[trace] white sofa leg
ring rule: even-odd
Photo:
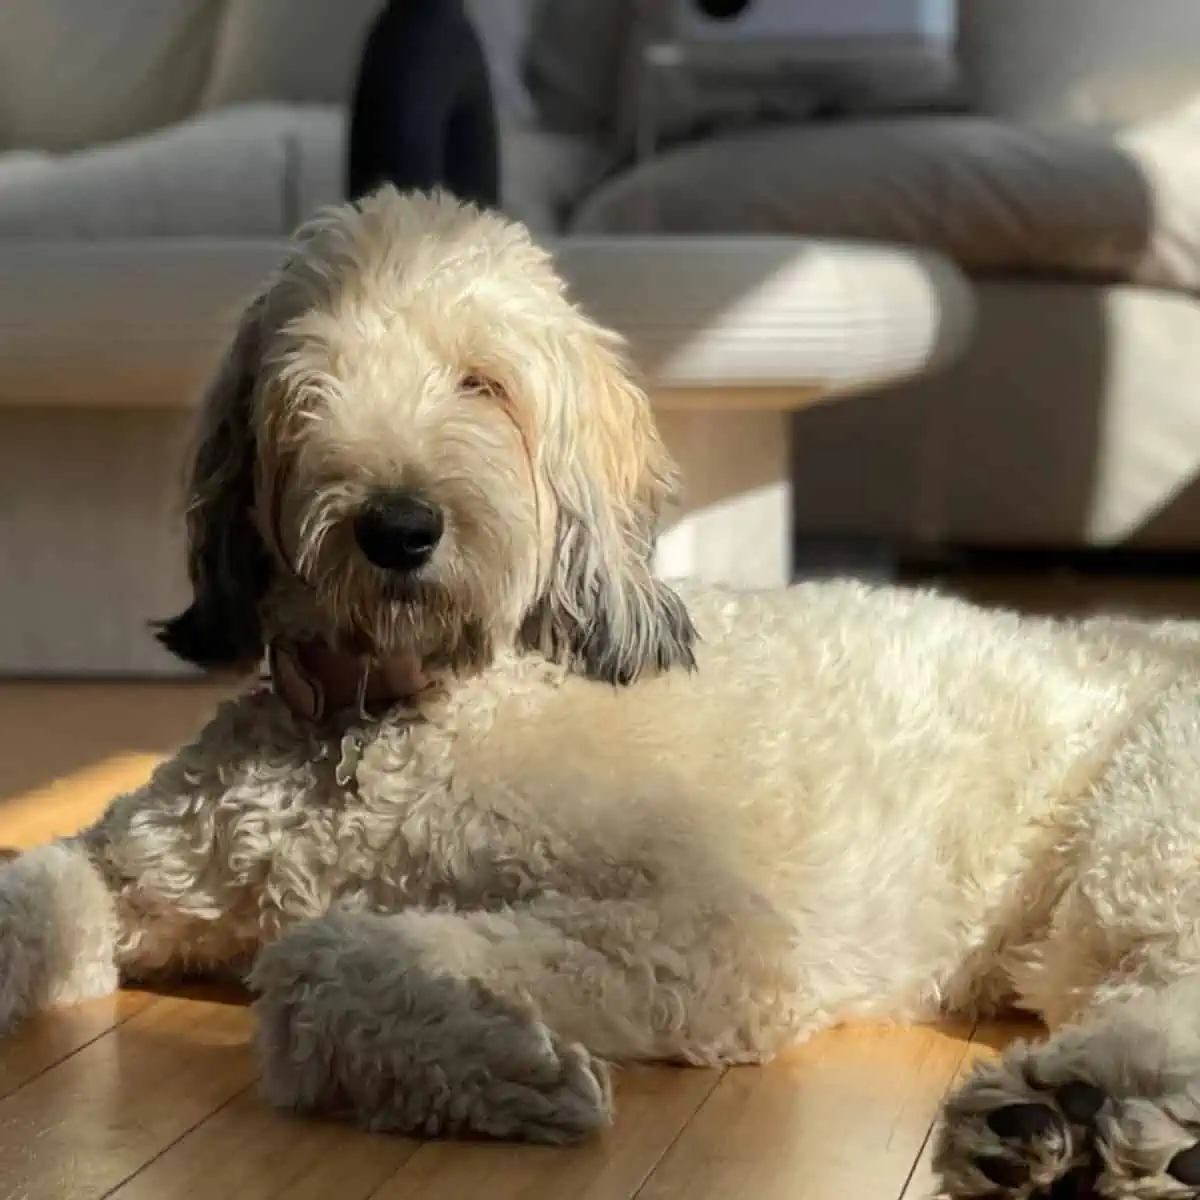
[[[746,588],[785,586],[792,578],[791,527],[792,502],[789,469],[789,412],[783,411],[669,409],[656,411],[659,430],[683,472],[681,507],[669,517],[657,548],[656,569],[665,578],[688,578]]]

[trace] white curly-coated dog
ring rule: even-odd
[[[547,257],[518,226],[448,199],[385,191],[311,221],[247,312],[205,402],[191,479],[189,527],[193,605],[160,634],[176,654],[207,667],[270,667],[270,681],[225,704],[197,738],[81,835],[32,851],[0,869],[0,1025],[164,971],[247,971],[257,997],[264,1090],[280,1106],[350,1115],[376,1129],[571,1141],[611,1118],[608,1063],[651,1058],[701,1064],[755,1062],[831,1023],[852,1018],[922,1019],[1019,1007],[1046,1019],[1052,1034],[978,1070],[947,1102],[936,1158],[946,1196],[1200,1196],[1200,639],[1190,626],[1103,620],[1066,624],[987,611],[932,593],[821,581],[770,594],[669,587],[650,574],[651,545],[674,472],[618,342],[572,306]]]

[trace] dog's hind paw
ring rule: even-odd
[[[981,1066],[945,1103],[933,1166],[940,1181],[939,1196],[952,1200],[976,1197],[992,1200],[1183,1200],[1200,1197],[1200,1076],[1165,1065],[1158,1047],[1139,1062],[1148,1045],[1136,1028],[1104,1027],[1068,1030],[1044,1044],[1012,1046],[999,1062]]]

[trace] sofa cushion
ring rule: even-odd
[[[340,164],[344,119],[333,109],[261,105],[210,113],[160,131],[63,156],[30,151],[0,155],[0,238],[244,237],[285,235],[316,206],[336,200],[341,186]]]
[[[337,107],[255,104],[214,111],[161,131],[64,156],[30,151],[0,154],[0,238],[283,237],[320,206],[341,202],[344,192],[345,112]],[[538,233],[556,232],[585,189],[594,181],[599,165],[596,149],[584,139],[507,126],[501,128],[502,200],[505,210]]]
[[[67,150],[113,140],[166,125],[193,110],[209,72],[221,7],[220,0],[103,0],[99,4],[68,0],[0,0],[0,148]]]
[[[1139,130],[1117,143],[1099,134],[1035,131],[975,117],[916,117],[896,120],[819,123],[762,130],[695,143],[618,176],[588,198],[571,227],[582,234],[666,230],[688,233],[771,233],[889,241],[931,247],[975,271],[1048,271],[1200,289],[1200,130],[1179,124]]]
[[[660,389],[708,391],[711,406],[738,402],[730,394],[750,388],[840,391],[929,369],[956,357],[970,336],[970,288],[955,270],[935,256],[892,249],[769,239],[685,242],[670,238],[651,241],[548,240],[573,299],[627,337],[634,359]],[[72,244],[65,241],[0,243],[0,341],[0,407],[191,407],[248,296],[288,250],[284,238],[194,239],[110,240]]]

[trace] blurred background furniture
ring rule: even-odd
[[[1192,479],[1200,452],[1200,310],[1194,297],[1200,266],[1200,14],[1193,0],[963,0],[954,86],[939,76],[889,95],[801,95],[791,111],[721,117],[691,110],[686,88],[676,97],[671,137],[650,161],[634,161],[638,61],[645,34],[637,0],[468,0],[488,58],[501,123],[503,207],[555,244],[580,301],[629,336],[689,479],[684,516],[663,542],[663,569],[753,584],[786,576],[791,524],[805,563],[864,547],[920,559],[957,547],[1195,546],[1200,520]],[[0,1],[0,484],[1,672],[156,673],[175,670],[144,633],[144,622],[177,604],[182,561],[173,509],[186,415],[243,298],[279,255],[283,237],[316,207],[342,198],[346,109],[361,40],[380,0],[108,0],[102,10],[84,0]],[[792,421],[790,461],[784,413],[820,397],[868,391],[871,399],[807,408]]]
[[[1194,551],[1200,538],[1200,150],[1200,7],[1191,0],[960,0],[957,86],[919,93],[900,111],[790,119],[687,139],[636,170],[618,173],[588,195],[573,217],[573,230],[608,234],[634,229],[699,234],[767,232],[934,247],[972,277],[978,324],[967,352],[949,370],[889,388],[870,403],[809,410],[794,420],[792,457],[796,531],[802,561],[860,548],[929,561],[955,549],[1072,551],[1116,546],[1144,552]]]
[[[342,199],[346,113],[361,42],[380,0],[177,0],[115,0],[101,13],[84,0],[46,0],[37,6],[0,5],[0,306],[0,562],[6,618],[0,625],[0,671],[12,674],[172,674],[181,669],[147,635],[145,622],[179,606],[184,581],[178,510],[181,456],[191,408],[243,300],[278,259],[287,233],[318,206]],[[557,245],[561,268],[584,306],[628,335],[691,487],[660,544],[661,570],[748,585],[785,583],[791,573],[787,414],[793,408],[930,369],[961,349],[969,323],[968,290],[937,254],[796,239],[564,237],[567,214],[617,157],[578,85],[596,83],[597,48],[618,50],[617,5],[576,4],[568,26],[559,7],[487,1],[469,4],[490,63],[501,126],[504,208]]]

